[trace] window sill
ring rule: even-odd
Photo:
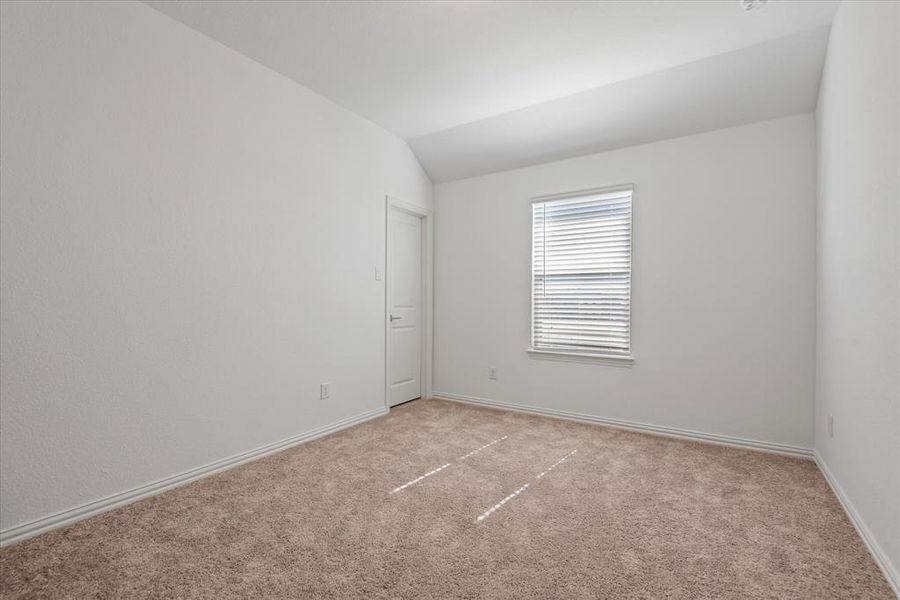
[[[534,359],[593,364],[603,364],[621,367],[631,367],[634,362],[634,356],[611,355],[584,353],[569,351],[543,350],[539,349],[529,348],[527,352],[530,358]]]

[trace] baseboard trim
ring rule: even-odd
[[[568,411],[525,405],[445,392],[435,391],[431,394],[433,398],[460,402],[493,408],[551,417],[658,435],[675,438],[779,454],[813,460],[813,450],[805,447],[742,438],[650,424],[627,420],[601,417]]]
[[[304,443],[384,415],[389,411],[386,407],[380,407],[375,409],[360,413],[267,445],[217,461],[153,482],[7,529],[0,532],[0,546],[5,546],[84,519],[191,482],[196,480],[299,444]]]
[[[865,545],[896,595],[900,598],[900,576],[897,569],[890,561],[818,452],[809,448],[694,431],[677,428],[647,424],[626,420],[607,418],[573,412],[531,406],[439,391],[433,391],[432,398],[465,403],[491,408],[545,416],[676,438],[773,453],[813,460],[816,464],[854,526]]]
[[[900,599],[900,575],[876,540],[866,524],[819,453],[814,450],[814,461],[826,480],[878,566],[896,595]]]

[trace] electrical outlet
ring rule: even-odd
[[[384,278],[383,270],[379,267],[375,267],[375,280],[378,281],[382,281]]]
[[[497,379],[498,369],[495,367],[489,367],[488,370],[488,378],[492,380],[496,380]]]
[[[325,382],[320,384],[320,399],[330,399],[330,383]]]
[[[828,414],[827,419],[827,429],[829,437],[834,437],[834,418],[832,414]]]

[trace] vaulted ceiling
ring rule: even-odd
[[[327,97],[406,139],[434,181],[454,179],[814,110],[830,22],[837,3],[814,0],[771,0],[761,9],[744,12],[738,0],[696,1],[669,0],[584,2],[552,1],[353,1],[331,2],[145,0],[149,5]]]

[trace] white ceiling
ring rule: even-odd
[[[302,84],[407,139],[434,180],[438,181],[678,135],[813,109],[824,50],[823,31],[791,40],[778,39],[829,26],[837,3],[817,0],[772,0],[761,10],[742,12],[738,1],[646,0],[592,2],[546,1],[390,1],[294,2],[259,0],[145,0],[149,5]],[[640,114],[652,115],[648,123],[639,118]],[[740,98],[741,90],[755,98]],[[738,51],[758,44],[756,50]]]
[[[828,28],[819,29],[765,43],[590,90],[516,111],[409,140],[410,146],[434,182],[446,181],[687,135],[811,111],[815,106],[828,34]]]

